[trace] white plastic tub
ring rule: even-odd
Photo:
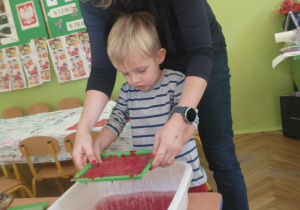
[[[177,191],[168,209],[173,210],[183,210],[187,209],[188,201],[187,193],[192,176],[192,169],[190,165],[179,161],[168,167],[162,168],[157,168],[153,170],[149,170],[145,176],[140,180],[123,181],[105,182],[83,183],[76,183],[67,191],[54,203],[50,206],[49,210],[94,210],[99,200],[112,195],[116,195],[134,193],[145,191]]]

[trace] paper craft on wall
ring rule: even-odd
[[[56,38],[47,40],[48,48],[50,52],[51,57],[53,64],[58,80],[59,83],[70,81],[73,80],[69,62],[67,58],[67,54],[65,44],[65,42],[63,42],[64,37],[58,37]]]
[[[12,83],[13,90],[24,89],[22,88],[27,88],[25,77],[22,67],[19,57],[17,47],[8,47],[10,48],[5,48],[4,50],[7,62],[7,68],[8,68]]]
[[[45,37],[40,38],[31,40],[35,47],[35,51],[37,52],[37,56],[36,57],[38,61],[36,62],[39,64],[41,75],[42,81],[45,82],[51,81],[50,67],[50,63],[49,61],[47,45]]]
[[[77,33],[75,33],[68,35],[59,37],[48,40],[47,41],[48,46],[52,60],[59,83],[64,82],[86,78],[89,76],[88,65],[84,58],[83,59],[84,54],[81,49],[82,48],[78,38]]]
[[[10,90],[12,90],[11,81],[11,80],[8,69],[7,68],[5,56],[2,49],[0,49],[0,92],[12,91]]]
[[[83,53],[81,49],[82,48],[78,38],[77,33],[73,33],[75,34],[66,35],[65,37],[68,55],[69,58],[71,62],[71,70],[75,80],[86,78],[89,76],[88,66],[83,57],[84,54]]]
[[[12,43],[18,42],[19,40],[16,29],[15,24],[12,13],[9,0],[0,0],[0,46]]]
[[[22,61],[22,65],[25,71],[28,83],[28,88],[33,87],[38,85],[43,84],[43,82],[41,78],[41,75],[39,66],[37,64],[37,54],[34,49],[34,45],[31,41],[30,43],[27,43],[18,47],[20,55],[21,61]]]
[[[84,58],[89,71],[90,73],[91,69],[91,49],[90,45],[89,36],[87,32],[88,31],[79,31],[81,32],[77,32],[81,45],[80,44],[83,54],[83,58]]]
[[[46,24],[48,24],[50,31],[49,36],[53,38],[70,34],[80,31],[82,31],[86,30],[86,28],[83,22],[83,20],[79,7],[79,1],[70,0],[66,1],[60,0],[61,1],[53,0],[42,0],[42,7],[44,7]]]

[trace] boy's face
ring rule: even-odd
[[[139,57],[135,57],[129,62],[124,65],[115,65],[116,69],[123,74],[127,82],[132,86],[142,91],[147,91],[151,89],[152,87],[160,77],[161,75],[161,71],[159,67],[159,66],[163,61],[165,57],[165,53],[166,53],[165,49],[160,49],[157,54],[157,55],[154,59],[153,57],[147,58]]]

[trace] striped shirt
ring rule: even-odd
[[[177,71],[164,69],[161,76],[149,91],[142,91],[128,84],[127,82],[123,84],[116,104],[105,127],[106,127],[112,131],[117,138],[121,133],[127,121],[130,119],[133,145],[135,150],[143,150],[152,149],[155,135],[163,125],[167,123],[171,116],[171,111],[178,103],[182,91],[185,75]],[[177,160],[187,162],[192,166],[193,172],[193,176],[190,188],[204,184],[207,180],[206,174],[200,163],[197,148],[194,138],[192,137],[188,143],[184,145],[183,150],[174,158]],[[197,128],[199,121],[198,115],[196,119],[192,124]]]

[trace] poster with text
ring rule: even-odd
[[[66,1],[60,0],[42,0],[42,5],[44,8],[46,15],[46,22],[48,23],[50,30],[50,37],[54,38],[57,37],[66,35],[86,30],[86,26],[84,24],[79,5],[79,1],[70,0]]]

